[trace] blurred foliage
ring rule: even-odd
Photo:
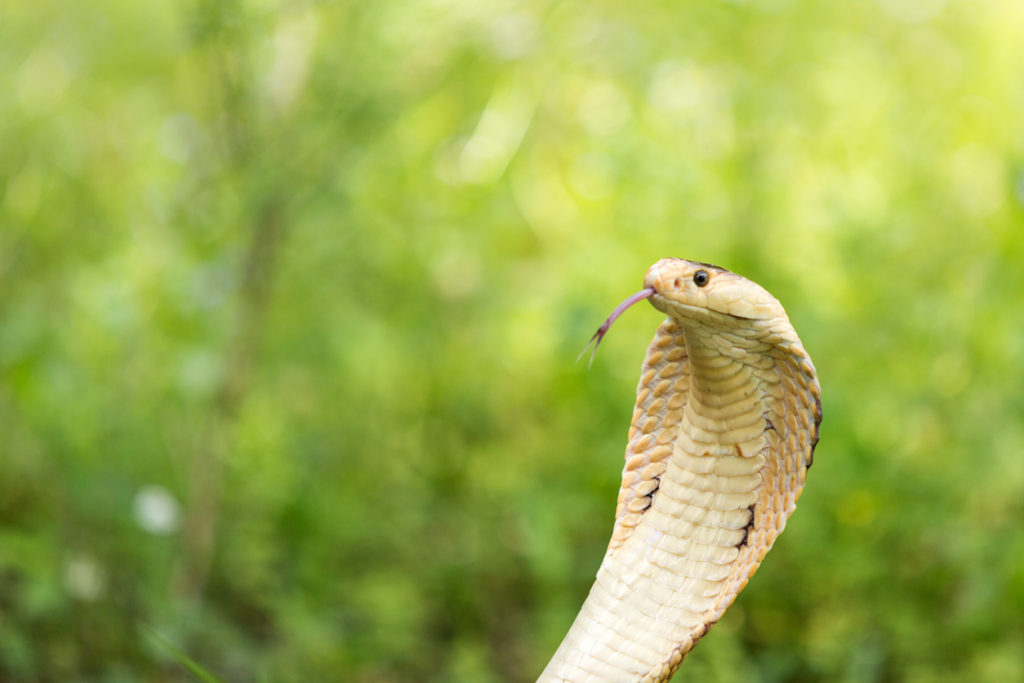
[[[590,370],[572,360],[606,312],[636,289],[648,264],[667,254],[718,263],[759,281],[783,301],[822,375],[825,420],[810,483],[786,532],[739,601],[686,661],[677,681],[1024,681],[1024,127],[1024,5],[1014,0],[923,0],[707,2],[186,0],[70,2],[0,2],[0,620],[0,680],[188,681],[187,671],[149,636],[149,628],[223,680],[532,681],[553,651],[585,596],[608,539],[639,362],[659,316],[640,306],[618,324]]]

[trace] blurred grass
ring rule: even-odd
[[[197,665],[224,680],[533,680],[585,597],[607,540],[638,366],[659,316],[639,308],[620,322],[589,371],[572,360],[605,314],[638,286],[646,266],[667,254],[720,263],[760,282],[784,302],[822,376],[825,421],[808,488],[785,534],[739,601],[689,658],[677,681],[1000,681],[1024,679],[1024,362],[1023,6],[1011,0],[711,3],[201,1],[0,4],[0,548],[0,680],[187,680],[187,672],[138,625],[149,624]]]

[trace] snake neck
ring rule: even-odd
[[[675,449],[692,456],[737,456],[745,458],[756,455],[765,447],[764,433],[767,426],[767,411],[765,407],[765,385],[770,383],[774,373],[768,352],[771,346],[750,336],[719,331],[713,333],[702,326],[686,329],[685,341],[689,366],[689,389]]]

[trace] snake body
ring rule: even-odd
[[[644,359],[625,456],[626,460],[611,540],[590,593],[566,636],[539,681],[668,681],[685,656],[718,620],[749,580],[782,530],[804,485],[818,437],[821,414],[820,389],[813,364],[780,303],[759,285],[721,267],[679,259],[661,259],[647,271],[643,290],[621,306],[598,332],[598,341],[614,318],[632,302],[645,298],[668,317],[659,327]]]

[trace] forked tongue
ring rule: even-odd
[[[592,352],[588,364],[588,368],[591,366],[598,347],[614,322],[630,307],[639,302],[652,296],[656,291],[652,288],[648,287],[630,296],[618,306],[613,311],[597,330],[580,353],[576,360],[577,363],[587,350],[593,344]]]

